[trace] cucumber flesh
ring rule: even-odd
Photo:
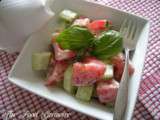
[[[108,103],[105,105],[109,108],[113,108],[114,107],[114,103]]]
[[[107,109],[114,112],[114,103],[108,103],[104,105],[108,108]]]
[[[114,73],[113,70],[113,65],[110,65],[108,64],[107,63],[106,68],[103,78],[105,79],[103,80],[107,80],[113,78]]]
[[[78,14],[70,10],[64,10],[60,13],[59,17],[60,15],[60,18],[68,22],[71,22],[78,17]]]
[[[64,74],[63,86],[64,90],[65,90],[70,93],[73,94],[76,92],[76,86],[73,86],[72,83],[72,68],[73,68],[71,64],[67,69]]]
[[[39,53],[33,53],[32,56],[32,69],[35,70],[47,70],[48,66],[51,56],[51,52],[41,52]]]
[[[112,63],[111,59],[106,59],[108,60],[103,60],[102,59],[103,63],[108,64],[112,64]]]
[[[98,96],[97,97],[96,87],[94,87],[93,90],[92,96],[93,98],[97,98]]]
[[[62,80],[58,82],[57,81],[57,86],[61,88],[63,88],[63,80]]]
[[[79,86],[76,94],[76,98],[81,100],[84,101],[90,101],[91,100],[92,92],[93,92],[94,86],[80,86],[80,88]]]

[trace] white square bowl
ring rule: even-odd
[[[127,120],[131,120],[133,110],[135,105],[137,95],[140,81],[141,79],[144,61],[147,44],[149,29],[149,23],[146,19],[129,13],[114,9],[110,7],[97,4],[81,0],[55,0],[49,2],[49,5],[54,12],[55,12],[55,16],[53,17],[51,21],[40,30],[32,35],[27,41],[24,47],[12,68],[9,74],[9,80],[15,84],[40,96],[50,100],[78,111],[99,119],[108,120],[113,120],[113,111],[109,109],[105,106],[99,104],[94,101],[90,102],[91,103],[86,103],[79,101],[72,96],[68,94],[63,90],[57,87],[53,88],[47,88],[44,84],[44,77],[41,73],[33,72],[31,65],[32,64],[31,59],[32,53],[37,52],[43,51],[47,50],[51,35],[51,34],[57,26],[58,13],[64,9],[70,9],[75,11],[90,18],[95,19],[107,19],[112,21],[114,26],[118,30],[124,19],[127,18],[137,21],[139,28],[139,32],[137,36],[138,41],[132,60],[133,65],[135,68],[135,72],[130,80],[129,87],[129,98],[128,106],[126,114]]]

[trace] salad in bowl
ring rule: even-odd
[[[38,71],[45,71],[46,75],[46,81],[45,83],[46,87],[53,86],[58,86],[63,88],[67,92],[76,97],[77,99],[88,102],[92,99],[97,99],[100,103],[113,106],[115,101],[124,67],[123,42],[123,36],[117,31],[112,29],[112,22],[107,20],[92,20],[86,16],[78,15],[76,12],[66,9],[61,11],[59,15],[59,21],[60,27],[53,32],[49,46],[49,51],[33,53],[32,58],[32,66],[33,70]],[[130,77],[134,73],[134,69],[130,61],[128,69]]]

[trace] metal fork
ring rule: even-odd
[[[125,49],[125,64],[123,74],[121,79],[120,86],[118,91],[116,100],[114,110],[114,114],[113,119],[116,120],[122,120],[126,119],[124,117],[126,110],[126,109],[128,102],[128,87],[129,75],[128,70],[129,58],[129,54],[130,50],[134,50],[136,45],[137,41],[135,38],[135,36],[137,33],[137,23],[132,20],[125,19],[120,29],[120,33],[122,34],[123,38],[124,42],[123,40],[123,45]]]

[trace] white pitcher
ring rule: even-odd
[[[27,37],[32,33],[38,30],[54,16],[54,13],[48,8],[46,4],[48,2],[45,0],[1,0],[0,3],[0,49],[10,52],[20,51]]]

